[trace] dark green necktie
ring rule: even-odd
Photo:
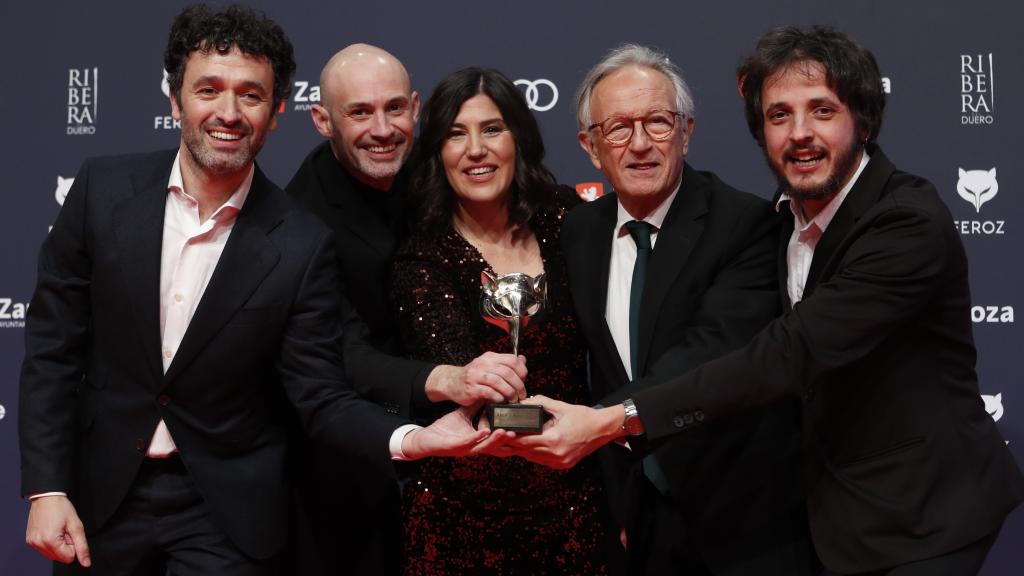
[[[633,270],[630,291],[629,324],[630,356],[632,379],[636,380],[639,373],[639,328],[640,310],[648,263],[652,249],[651,242],[651,231],[653,226],[647,222],[634,220],[624,224],[637,246],[637,254]],[[645,475],[658,490],[663,494],[667,493],[668,487],[667,479],[661,469],[652,453],[643,458],[643,470]]]
[[[637,379],[639,372],[639,332],[640,310],[647,268],[651,250],[651,231],[652,225],[643,221],[634,220],[624,224],[637,246],[637,254],[633,270],[630,291],[629,322],[630,360],[631,364],[632,380]]]

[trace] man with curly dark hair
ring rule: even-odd
[[[1006,516],[1024,500],[1024,478],[979,395],[971,323],[967,257],[949,212],[931,182],[898,169],[877,144],[885,103],[881,74],[873,54],[850,37],[835,29],[782,27],[764,33],[736,73],[749,127],[780,184],[773,203],[782,227],[778,256],[783,312],[743,348],[635,391],[629,404],[602,409],[554,406],[558,428],[541,436],[567,438],[558,447],[530,456],[556,466],[568,466],[595,446],[620,436],[635,435],[656,447],[673,438],[699,438],[717,423],[780,399],[799,399],[803,425],[800,457],[806,513],[815,550],[829,576],[974,576],[979,572]],[[684,476],[695,468],[679,467]]]
[[[423,430],[359,397],[344,384],[341,318],[342,300],[330,231],[266,178],[253,161],[276,122],[278,103],[286,97],[294,64],[291,44],[278,25],[249,9],[233,6],[216,12],[201,5],[184,10],[174,22],[165,58],[171,74],[173,116],[181,122],[181,143],[176,150],[86,160],[40,253],[37,285],[26,327],[19,414],[23,491],[32,501],[25,538],[46,557],[92,574],[260,575],[273,573],[288,533],[287,433],[297,411],[306,432],[317,441],[359,459],[362,466],[393,474],[391,460],[437,454],[462,455],[489,445],[460,411]]]

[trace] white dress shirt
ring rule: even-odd
[[[633,270],[637,254],[637,245],[624,225],[628,222],[635,220],[617,200],[617,216],[616,225],[613,231],[611,255],[609,265],[608,285],[606,304],[606,322],[627,375],[631,378],[632,370],[630,355],[629,312],[630,294]],[[643,220],[651,225],[651,245],[653,250],[657,241],[658,233],[679,190],[678,185],[675,190],[650,214]]]
[[[807,221],[801,209],[788,195],[783,194],[776,204],[776,210],[779,210],[782,202],[789,201],[789,206],[794,216],[794,229],[787,248],[787,293],[792,306],[801,300],[816,246],[818,242],[870,159],[867,153],[863,151],[860,163],[852,178],[811,220]]]
[[[238,215],[249,193],[254,172],[254,165],[239,187],[205,222],[200,222],[199,202],[185,190],[181,174],[179,153],[172,166],[166,199],[161,258],[160,289],[160,327],[162,339],[161,354],[165,373],[173,360],[223,251]],[[160,420],[147,450],[147,457],[166,457],[177,450],[166,424]]]

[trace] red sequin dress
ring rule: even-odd
[[[532,575],[607,574],[605,555],[609,542],[605,511],[605,496],[592,463],[585,461],[571,470],[555,470],[517,458],[480,457],[461,459],[437,458],[420,461],[405,485],[403,503],[407,576],[472,575]],[[406,347],[416,358],[442,364],[463,365],[485,351],[511,352],[511,342],[505,331],[482,320],[479,307],[481,270],[491,269],[477,250],[451,228],[441,237],[414,235],[396,257],[392,293]],[[558,237],[561,221],[569,207],[578,202],[570,192],[560,191],[555,205],[537,214],[532,229],[538,241],[548,283],[548,301],[544,310],[530,320],[520,337],[520,354],[526,356],[529,373],[526,384],[528,394],[541,394],[571,403],[588,404],[584,343],[577,329]]]

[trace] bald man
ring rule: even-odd
[[[469,405],[484,401],[511,401],[525,397],[526,366],[523,360],[507,354],[486,353],[465,366],[437,366],[405,358],[387,297],[392,255],[405,237],[406,162],[412,151],[420,99],[410,86],[409,74],[399,60],[383,49],[365,44],[353,44],[336,53],[325,65],[320,76],[321,104],[312,106],[311,115],[316,129],[325,139],[307,157],[286,189],[328,224],[335,232],[336,252],[349,307],[345,321],[345,363],[348,379],[360,394],[395,414],[428,422],[454,404]],[[328,573],[385,574],[398,571],[401,552],[401,531],[396,482],[343,462],[333,452],[316,455],[312,469],[304,474],[311,500],[309,510],[316,539],[322,541]],[[361,521],[349,534],[336,520],[343,514]],[[352,490],[361,497],[351,499]]]

